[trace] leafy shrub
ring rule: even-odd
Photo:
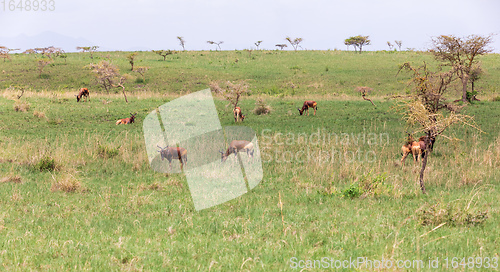
[[[118,155],[119,152],[117,148],[110,147],[106,146],[99,145],[97,151],[97,155],[102,158],[112,158]]]
[[[352,199],[361,196],[363,192],[362,190],[357,183],[352,183],[349,187],[342,191],[342,196],[347,198],[347,197]]]
[[[57,165],[56,164],[55,159],[51,158],[51,157],[46,156],[42,158],[34,165],[34,167],[35,169],[41,171],[54,171],[57,169]]]
[[[470,101],[468,102],[473,103],[474,99],[474,97],[479,93],[476,91],[467,91],[466,93],[466,97],[467,101]]]

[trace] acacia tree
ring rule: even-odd
[[[289,37],[284,38],[289,42],[296,52],[299,46],[300,48],[300,43],[304,40],[301,38],[295,38],[293,39]]]
[[[168,50],[151,50],[155,53],[163,57],[164,62],[165,61],[167,56],[172,54],[176,53],[176,51]]]
[[[362,51],[363,46],[370,45],[371,43],[370,39],[369,41],[369,36],[363,36],[359,35],[357,36],[353,36],[348,38],[344,40],[344,44],[348,46],[351,45],[353,45],[356,51],[357,48],[359,48],[359,53],[363,52]]]
[[[90,64],[85,67],[90,68],[96,79],[98,84],[102,86],[106,91],[109,95],[109,91],[113,88],[121,87],[126,102],[128,103],[127,97],[125,93],[125,88],[123,84],[132,76],[125,74],[121,75],[117,66],[114,65],[107,61],[101,61],[97,64]]]
[[[437,136],[449,137],[444,134],[447,129],[455,124],[459,124],[475,128],[479,130],[474,121],[473,117],[459,113],[460,107],[455,106],[447,102],[444,96],[450,89],[450,85],[456,78],[456,72],[454,69],[444,72],[434,72],[430,71],[425,63],[419,67],[414,67],[407,62],[401,66],[399,71],[404,70],[411,73],[412,97],[408,100],[403,101],[404,114],[409,126],[415,128],[414,132],[422,132],[427,136],[424,140],[425,146],[419,178],[419,183],[423,194],[426,193],[424,182],[424,174],[429,156],[431,152],[435,140]]]
[[[177,36],[178,41],[179,39],[180,44],[182,47],[185,52],[185,41],[183,37],[181,36]]]
[[[399,47],[399,51],[401,51],[402,43],[402,41],[400,40],[396,40],[394,41],[397,46]]]
[[[258,41],[254,43],[256,47],[256,50],[260,50],[259,49],[260,44],[264,41],[259,40],[261,41]]]
[[[9,49],[8,48],[4,46],[0,46],[0,58],[4,58],[4,63],[6,59],[10,60],[9,54],[7,53],[9,53]]]
[[[208,41],[206,42],[212,45],[216,44],[214,45],[218,46],[216,48],[216,52],[218,47],[220,51],[221,49],[220,45],[225,42],[221,41],[217,42],[212,41]]]
[[[393,49],[394,45],[388,41],[387,42],[388,47],[389,45],[389,50],[391,50],[392,52],[392,47]]]
[[[131,63],[131,71],[135,70],[134,69],[134,63],[135,57],[139,54],[136,52],[132,53],[131,52],[128,56],[127,54],[127,60],[128,58],[130,65]]]
[[[477,57],[491,52],[493,49],[488,47],[492,40],[492,35],[486,36],[472,35],[462,38],[451,35],[441,35],[432,39],[432,47],[430,51],[433,53],[436,59],[443,61],[444,65],[452,67],[455,71],[462,84],[462,102],[468,102],[467,86],[474,71],[474,66],[478,67]],[[472,97],[470,93],[468,97]],[[477,77],[474,81],[478,79]]]
[[[80,46],[75,48],[78,50],[81,50],[83,52],[89,52],[90,54],[90,58],[93,59],[93,52],[94,52],[100,47],[98,46],[94,46],[80,47]]]
[[[276,44],[275,46],[280,48],[282,50],[286,47],[288,46],[285,44]]]

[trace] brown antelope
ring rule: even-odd
[[[78,94],[79,95],[75,95],[77,99],[77,103],[78,102],[83,98],[81,97],[85,97],[85,102],[87,101],[87,97],[88,98],[90,102],[89,93],[89,92],[87,88],[81,88]]]
[[[223,162],[227,159],[229,155],[234,154],[236,159],[237,153],[238,152],[246,152],[249,158],[251,157],[253,158],[254,151],[253,144],[252,142],[244,140],[232,140],[226,152],[220,151],[221,155],[221,162]]]
[[[182,169],[185,164],[187,164],[187,150],[181,147],[169,147],[168,145],[164,148],[161,147],[157,145],[157,147],[161,149],[157,151],[160,152],[161,158],[161,160],[168,159],[170,168],[172,168],[172,164],[171,163],[173,159],[179,159],[180,164]]]
[[[131,117],[118,120],[116,123],[116,125],[123,124],[127,124],[134,123],[135,119],[135,116],[137,113],[134,114],[130,113],[131,115]]]
[[[309,116],[309,112],[308,110],[309,108],[313,108],[314,110],[314,116],[316,113],[317,107],[317,103],[314,101],[305,101],[302,108],[303,109],[299,108],[298,109],[301,116],[305,110]]]
[[[239,122],[241,119],[242,123],[245,118],[245,115],[243,115],[240,107],[236,107],[233,109],[233,113],[235,120],[235,122]]]
[[[412,153],[415,162],[417,162],[420,156],[420,160],[421,158],[422,160],[425,155],[426,157],[426,140],[428,136],[424,136],[420,137],[418,141],[414,141],[412,136],[409,134],[408,142],[404,145],[402,147],[403,156],[401,160],[402,166],[404,166],[404,162],[409,153]],[[434,142],[435,142],[435,138],[431,138],[429,142],[429,150],[432,151]]]

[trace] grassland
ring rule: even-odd
[[[417,184],[418,166],[409,160],[403,168],[399,162],[406,124],[394,107],[397,103],[390,95],[405,93],[404,76],[395,77],[398,65],[405,61],[433,61],[426,53],[367,52],[361,55],[338,51],[258,52],[229,52],[181,52],[164,61],[152,53],[139,53],[140,66],[151,66],[144,82],[130,82],[127,86],[130,103],[126,104],[120,94],[104,94],[93,87],[90,102],[77,104],[73,95],[76,89],[92,83],[90,73],[82,67],[90,62],[87,54],[69,54],[66,62],[59,60],[38,79],[33,56],[14,56],[13,61],[0,64],[0,269],[10,270],[191,271],[233,271],[240,270],[263,271],[294,270],[292,258],[311,260],[327,257],[342,260],[363,257],[373,260],[423,260],[426,272],[429,259],[440,258],[440,270],[444,270],[444,258],[467,257],[498,258],[500,253],[499,205],[500,155],[499,103],[490,100],[498,94],[499,55],[488,55],[481,60],[488,72],[478,85],[485,99],[468,106],[464,112],[474,116],[483,133],[469,128],[455,127],[446,134],[462,141],[439,138],[426,171],[427,195],[422,195]],[[141,123],[148,112],[182,94],[206,88],[210,81],[246,79],[254,92],[240,103],[247,116],[243,124],[257,131],[264,161],[264,178],[260,185],[245,195],[210,209],[195,211],[184,174],[167,175],[153,172],[148,163]],[[317,116],[298,116],[297,109],[305,97],[314,97],[320,104]],[[356,96],[354,88],[362,84],[378,90],[374,94],[376,107]],[[219,98],[216,103],[222,126],[234,125],[231,112]],[[272,108],[272,114],[259,116],[251,113],[259,94]],[[126,52],[98,53],[100,59],[109,55],[123,72],[127,70]],[[138,112],[138,123],[115,127],[115,120],[129,116],[129,112]],[[18,100],[19,86],[28,91]],[[338,154],[362,154],[355,158]]]

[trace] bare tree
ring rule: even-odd
[[[90,54],[90,58],[93,59],[93,52],[94,52],[100,47],[98,46],[94,46],[80,47],[80,46],[75,48],[78,50],[81,50],[83,52],[89,52]]]
[[[179,39],[180,44],[182,47],[185,52],[185,41],[183,37],[181,36],[177,36],[178,41]]]
[[[155,53],[163,57],[164,62],[165,61],[167,56],[172,54],[176,53],[176,51],[168,50],[151,50]]]
[[[399,51],[401,51],[402,43],[402,41],[400,40],[396,40],[394,41],[397,46],[399,47]]]
[[[97,64],[90,64],[85,67],[90,68],[96,79],[98,84],[102,86],[106,91],[109,95],[109,91],[113,88],[121,87],[126,102],[128,103],[127,97],[125,93],[125,88],[123,84],[132,76],[128,75],[129,74],[120,75],[118,67],[114,65],[107,61],[101,61]]]
[[[218,46],[216,47],[216,51],[217,51],[217,47],[221,52],[221,48],[220,45],[225,42],[221,41],[217,42],[212,41],[208,41],[206,42],[212,45],[216,44],[214,45]]]
[[[446,102],[444,96],[450,88],[450,84],[456,79],[456,71],[452,70],[444,72],[433,72],[428,69],[426,64],[420,67],[413,67],[409,63],[405,63],[400,67],[400,71],[403,70],[410,72],[412,77],[410,83],[413,87],[412,91],[413,99],[403,101],[405,113],[405,118],[410,126],[416,127],[415,132],[424,132],[426,137],[424,139],[424,153],[419,178],[419,182],[422,192],[426,193],[424,182],[424,174],[429,156],[437,136],[449,137],[444,134],[447,129],[456,124],[472,127],[479,130],[474,121],[473,117],[467,115],[459,114],[460,108]],[[442,110],[447,111],[444,114]]]
[[[143,81],[145,81],[145,74],[149,69],[149,67],[143,66],[137,66],[134,71],[135,72],[139,73],[142,77]]]
[[[228,82],[219,82],[215,81],[209,83],[211,91],[224,97],[229,103],[225,107],[232,106],[232,109],[236,108],[240,100],[241,96],[249,92],[249,86],[244,81],[234,82],[226,81]]]
[[[280,48],[282,50],[286,47],[288,46],[285,44],[276,44],[275,46]]]
[[[432,38],[432,47],[430,51],[434,54],[435,58],[444,62],[444,64],[453,68],[456,72],[462,83],[462,102],[468,102],[467,87],[468,83],[473,72],[473,67],[478,66],[477,57],[489,53],[493,49],[488,47],[492,40],[492,35],[486,36],[472,35],[462,38],[451,35],[450,36],[444,35]]]
[[[301,38],[295,38],[293,39],[289,37],[284,38],[291,44],[295,51],[297,51],[298,47],[300,47],[300,43],[304,40]]]
[[[393,44],[388,41],[387,40],[387,44],[388,46],[390,51],[392,51],[392,48],[395,46]]]
[[[4,46],[0,46],[0,58],[3,58],[5,63],[6,58],[7,59],[10,60],[9,54],[9,50],[8,48]]]
[[[41,78],[43,70],[46,66],[54,62],[53,61],[51,58],[47,57],[42,57],[42,58],[35,60],[36,64],[38,68],[39,74],[39,78]]]
[[[376,107],[372,100],[366,97],[369,92],[370,94],[373,90],[372,88],[364,86],[360,87],[358,87],[356,88],[359,93],[360,91],[360,95],[361,93],[363,99],[371,102],[372,105]]]

